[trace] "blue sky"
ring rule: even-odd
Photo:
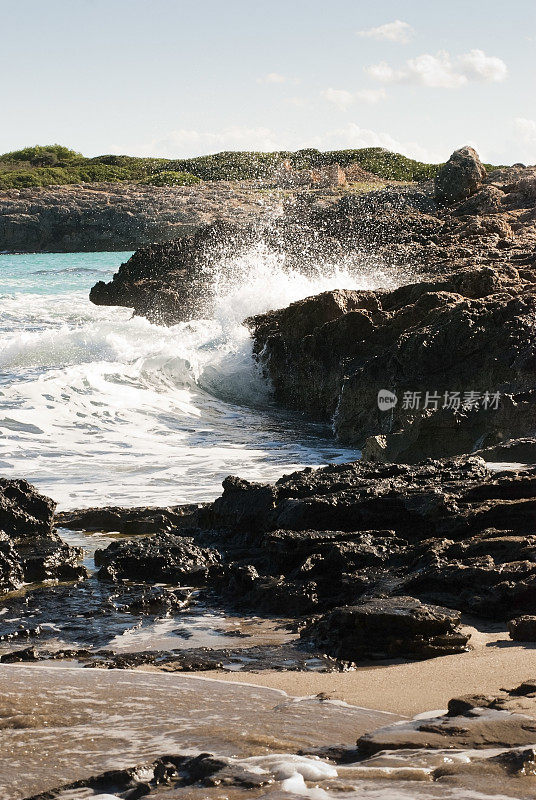
[[[294,149],[310,146],[326,149],[380,145],[425,160],[444,160],[453,149],[467,143],[477,147],[483,159],[497,163],[536,162],[536,0],[376,0],[196,0],[0,0],[2,43],[0,51],[0,153],[36,143],[63,143],[88,155],[119,153],[181,157],[229,149]]]

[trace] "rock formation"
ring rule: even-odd
[[[441,168],[435,180],[435,194],[439,202],[448,202],[452,203],[464,200],[474,194],[481,186],[486,176],[486,170],[480,161],[477,153],[472,147],[466,146],[454,152],[446,163]]]
[[[536,594],[535,470],[491,473],[480,458],[463,458],[444,461],[429,461],[419,465],[382,465],[360,462],[298,472],[281,478],[275,485],[257,484],[234,478],[225,480],[223,496],[192,513],[175,533],[161,532],[146,538],[116,542],[96,554],[102,580],[127,579],[206,586],[239,608],[301,617],[313,614],[327,614],[311,631],[312,638],[338,630],[342,623],[333,609],[350,605],[354,620],[361,614],[358,605],[380,597],[377,603],[365,607],[366,617],[384,621],[396,614],[408,624],[407,640],[395,642],[368,634],[362,652],[392,653],[396,649],[407,654],[439,654],[442,648],[465,646],[456,629],[457,616],[400,598],[408,597],[480,616],[504,620],[533,612]]]
[[[336,608],[307,625],[301,632],[302,637],[320,647],[328,654],[347,661],[358,662],[367,658],[426,658],[462,652],[467,649],[468,635],[462,633],[459,627],[460,613],[436,606],[421,603],[417,600],[407,597],[390,597],[392,598],[367,600],[358,605]]]
[[[247,224],[279,211],[281,201],[276,192],[261,190],[247,183],[217,181],[189,187],[155,187],[142,184],[126,183],[70,185],[0,191],[0,251],[27,252],[129,251],[155,242],[165,242],[197,231],[218,218],[233,223]]]
[[[79,565],[82,554],[81,548],[73,548],[62,541],[53,528],[53,515],[55,504],[48,498],[41,495],[29,484],[23,480],[0,479],[0,594],[19,588],[25,583],[54,579],[65,580],[77,580],[86,576],[85,568]]]

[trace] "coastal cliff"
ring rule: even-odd
[[[194,232],[216,219],[245,224],[272,213],[278,213],[280,201],[276,193],[259,191],[245,183],[219,181],[191,186],[152,186],[139,183],[98,183],[0,190],[0,251],[19,252],[62,252],[131,250],[151,243],[168,241]]]

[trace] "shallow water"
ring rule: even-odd
[[[286,269],[283,260],[259,244],[243,257],[213,265],[217,300],[214,317],[164,328],[132,316],[130,309],[93,306],[88,299],[89,288],[99,279],[108,279],[129,253],[0,255],[0,473],[27,478],[66,508],[110,504],[167,504],[208,500],[219,494],[222,479],[230,473],[264,481],[301,466],[348,460],[359,456],[359,452],[337,446],[325,428],[308,424],[271,406],[270,388],[252,359],[250,335],[241,323],[247,316],[280,306],[328,288],[369,288],[396,283],[398,278],[365,261],[347,266],[323,266],[317,275],[308,276]]]
[[[319,800],[342,798],[356,800],[442,800],[511,800],[534,797],[534,777],[510,777],[496,768],[472,764],[501,750],[471,751],[386,751],[366,761],[337,765],[327,759],[297,754],[300,749],[306,751],[329,744],[352,747],[359,735],[401,719],[394,715],[312,698],[292,698],[276,690],[191,677],[145,673],[10,666],[2,665],[0,669],[0,776],[3,800],[15,800],[114,768],[127,767],[165,755],[209,753],[233,758],[237,764],[273,779],[271,785],[253,791],[237,787],[163,787],[153,796],[159,800],[226,798],[233,800],[262,797],[277,798],[307,797]],[[84,788],[62,793],[61,800],[80,800],[91,797],[115,797]],[[452,774],[433,781],[432,771],[439,767],[450,769]]]

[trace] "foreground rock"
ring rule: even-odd
[[[358,750],[363,755],[368,756],[383,750],[426,748],[426,749],[505,748],[533,745],[536,741],[536,682],[531,680],[509,691],[503,691],[495,696],[473,695],[451,700],[447,714],[433,718],[419,719],[386,727],[364,735],[358,741]]]
[[[111,770],[58,787],[31,797],[25,800],[51,800],[74,796],[116,797],[131,800],[146,796],[161,798],[180,796],[219,798],[224,793],[239,797],[249,794],[278,798],[290,792],[305,797],[320,793],[363,796],[371,792],[396,797],[408,794],[408,786],[434,786],[434,796],[471,797],[492,797],[499,791],[501,797],[532,797],[536,772],[536,752],[533,745],[536,728],[534,681],[528,681],[520,687],[493,697],[478,696],[453,699],[445,716],[404,721],[372,731],[360,737],[356,749],[346,743],[332,742],[297,753],[275,753],[243,758],[191,752],[170,754],[126,768]]]
[[[96,555],[102,577],[115,580],[124,578],[208,587],[240,609],[299,617],[327,612],[341,606],[354,606],[369,599],[407,596],[479,616],[500,619],[533,612],[536,587],[536,470],[492,473],[480,458],[462,458],[442,461],[428,461],[418,465],[355,463],[304,470],[283,477],[273,485],[251,483],[234,477],[225,480],[223,496],[195,512],[177,534],[159,533],[141,540],[116,542]],[[409,605],[407,620],[414,614]],[[370,638],[369,653],[375,642]]]
[[[52,579],[63,580],[78,580],[86,575],[85,569],[78,564],[82,554],[81,549],[71,547],[62,541],[53,528],[53,518],[55,503],[37,492],[35,488],[23,480],[0,479],[0,593],[4,593],[21,587],[24,583],[39,582]]]
[[[302,629],[301,635],[323,649],[327,653],[337,658],[354,662],[368,658],[375,659],[402,657],[416,659],[455,654],[466,651],[469,637],[460,631],[460,613],[436,606],[423,604],[410,597],[393,597],[391,598],[365,601],[359,605],[337,608]]]

